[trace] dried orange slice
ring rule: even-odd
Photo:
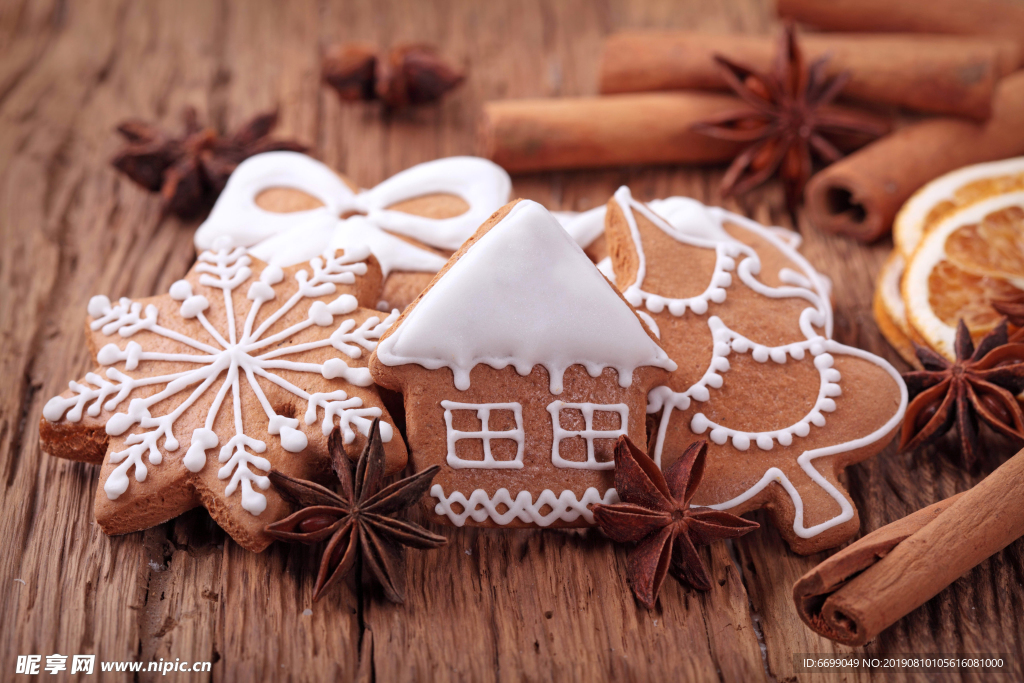
[[[993,328],[1003,318],[991,305],[992,301],[1024,301],[1024,237],[1024,191],[994,196],[970,205],[946,216],[925,233],[907,263],[901,282],[901,292],[910,326],[929,346],[948,358],[954,358],[953,343],[958,319],[964,320],[973,337],[978,338]]]
[[[899,328],[903,335],[909,338],[911,334],[911,328],[906,316],[906,309],[902,297],[900,286],[905,266],[905,259],[897,252],[893,250],[883,265],[876,282],[876,290],[878,299],[888,318]]]
[[[972,165],[953,171],[933,180],[921,188],[910,197],[895,218],[893,226],[893,237],[897,251],[906,259],[910,258],[925,234],[946,218],[971,205],[995,196],[1024,190],[1024,156],[998,161]]]
[[[880,291],[876,289],[872,307],[873,316],[882,335],[905,362],[917,369],[923,368],[916,356],[913,343],[910,337],[905,334],[887,312],[881,300]]]
[[[915,367],[920,367],[913,346],[913,334],[912,329],[906,317],[906,309],[903,302],[900,285],[905,263],[903,257],[894,250],[883,265],[877,280],[872,309],[875,320],[882,334],[890,344],[906,362]]]
[[[1005,279],[1024,289],[1024,207],[1014,205],[988,215],[979,223],[966,226],[953,232],[946,241],[946,252],[949,260],[964,271],[977,275]]]

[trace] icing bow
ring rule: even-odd
[[[448,259],[401,238],[408,237],[430,247],[454,252],[496,210],[508,201],[512,183],[507,173],[494,163],[477,157],[451,157],[416,165],[367,190],[354,192],[327,166],[304,154],[283,151],[258,154],[242,162],[235,170],[208,217],[194,235],[197,250],[209,250],[218,238],[229,237],[235,246],[249,247],[252,255],[271,264],[283,267],[307,261],[331,249],[369,248],[378,259],[385,277],[392,271],[437,272]],[[463,213],[452,218],[435,219],[387,209],[397,203],[431,194],[450,194],[460,197],[470,207]],[[266,210],[255,203],[260,193],[271,188],[295,189],[318,199],[324,206],[285,214]]]

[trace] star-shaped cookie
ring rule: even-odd
[[[700,438],[709,440],[705,479],[694,503],[740,514],[763,506],[795,552],[812,553],[837,545],[858,531],[858,514],[837,476],[843,468],[877,453],[892,439],[908,403],[906,388],[896,369],[879,357],[832,341],[832,312],[827,283],[780,233],[745,218],[680,197],[653,203],[664,217],[631,197],[628,188],[620,188],[608,205],[606,231],[617,286],[649,322],[677,367],[667,385],[653,389],[648,396],[648,413],[656,418],[649,453],[664,468]]]
[[[96,519],[107,534],[120,534],[152,527],[200,504],[241,546],[258,553],[272,541],[262,528],[288,514],[288,507],[265,476],[272,468],[293,477],[308,479],[326,475],[329,461],[327,437],[336,426],[341,429],[350,457],[359,456],[374,417],[380,417],[389,473],[405,466],[407,451],[365,367],[381,333],[398,317],[366,308],[377,300],[381,281],[380,267],[367,250],[336,251],[287,269],[265,264],[243,249],[222,244],[202,254],[186,277],[172,285],[168,294],[138,301],[94,296],[88,306],[87,338],[98,367],[45,405],[39,427],[43,449],[55,456],[102,464],[95,506]]]

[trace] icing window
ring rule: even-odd
[[[440,403],[444,410],[447,438],[447,463],[455,469],[470,468],[495,469],[519,469],[523,468],[524,436],[522,406],[518,403],[490,403],[482,404],[462,403],[444,400]]]
[[[588,469],[612,469],[614,465],[613,454],[614,442],[619,436],[627,433],[628,423],[628,407],[624,404],[569,403],[554,400],[547,408],[552,417],[553,432],[552,461],[555,466],[563,468]]]

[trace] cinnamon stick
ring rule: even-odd
[[[671,163],[705,164],[731,161],[746,143],[721,140],[692,131],[693,125],[727,111],[749,111],[749,106],[736,97],[708,92],[679,92],[612,95],[599,97],[505,100],[484,103],[480,130],[480,153],[511,172]],[[864,139],[849,136],[836,142],[845,150],[863,144]],[[887,125],[887,121],[879,116],[879,125]]]
[[[871,31],[939,33],[1011,38],[1024,47],[1024,4],[1016,0],[837,0],[777,0],[778,15],[825,30],[838,31]]]
[[[843,90],[843,97],[862,101],[895,105],[916,111],[964,116],[984,120],[990,115],[993,92],[999,78],[1019,67],[1020,55],[1015,41],[993,40],[954,36],[930,36],[910,34],[801,34],[800,45],[808,62],[828,55],[827,71],[830,76],[849,71],[850,79]],[[607,94],[685,89],[726,90],[728,86],[713,58],[716,53],[761,71],[769,71],[776,49],[776,39],[766,35],[719,35],[682,31],[627,31],[611,35],[604,43],[600,71],[600,92]]]
[[[739,98],[711,93],[653,93],[600,97],[505,100],[484,103],[480,133],[482,154],[512,172],[575,168],[588,168],[647,163],[715,163],[731,160],[742,147],[741,143],[719,140],[691,131],[692,125],[724,111],[748,108]]]
[[[846,645],[862,645],[937,594],[965,573],[1024,534],[1024,454],[1022,450],[970,490],[924,509],[876,531],[837,553],[800,579],[794,586],[793,593],[798,612],[806,624],[819,634]]]
[[[809,181],[805,194],[805,205],[809,220],[817,229],[848,235],[864,241],[873,241],[889,231],[895,214],[912,193],[927,182],[949,171],[971,164],[1024,154],[1024,71],[1002,79],[996,89],[991,119],[981,124],[954,118],[935,118],[905,127],[872,143],[821,171]]]

